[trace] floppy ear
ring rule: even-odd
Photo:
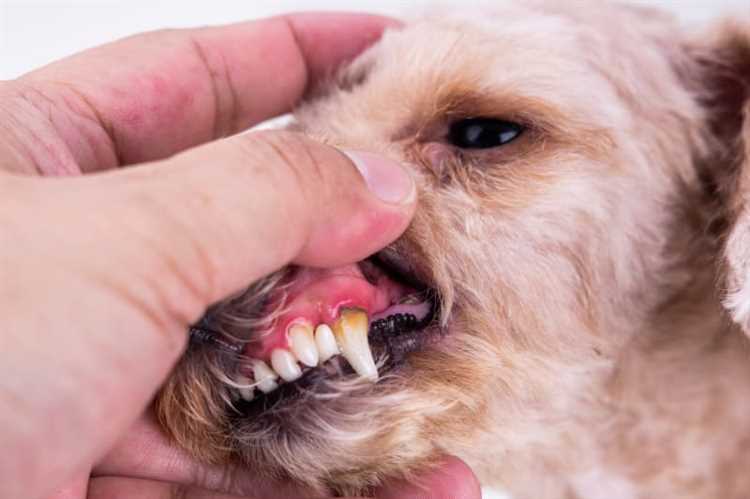
[[[722,23],[711,36],[700,43],[709,50],[699,50],[697,57],[702,76],[701,86],[709,91],[703,96],[710,118],[710,129],[716,140],[716,150],[712,161],[723,212],[721,216],[726,222],[723,245],[723,259],[722,263],[725,289],[724,305],[736,322],[750,335],[750,18],[743,23],[734,21]]]

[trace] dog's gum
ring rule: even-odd
[[[288,297],[282,305],[284,311],[277,319],[273,328],[255,341],[248,343],[243,353],[252,358],[270,361],[271,353],[277,349],[292,350],[289,330],[297,324],[307,324],[311,325],[326,324],[332,325],[338,317],[341,310],[348,308],[359,308],[369,315],[386,309],[390,305],[394,290],[384,284],[373,285],[366,280],[358,270],[351,270],[351,265],[329,270],[306,270],[304,274],[297,278],[288,292]]]

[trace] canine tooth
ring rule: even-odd
[[[282,349],[274,349],[271,354],[271,365],[276,372],[281,376],[281,378],[288,382],[298,379],[302,373],[295,357],[288,350]]]
[[[247,401],[252,401],[254,397],[254,389],[252,380],[242,375],[239,375],[235,378],[235,382],[239,385],[243,385],[242,387],[238,387],[237,390],[241,398]]]
[[[368,341],[368,317],[364,311],[356,309],[344,309],[341,313],[339,318],[334,324],[333,330],[340,350],[355,371],[361,376],[375,382],[378,378],[378,373]]]
[[[292,352],[298,360],[309,367],[315,367],[318,363],[319,355],[313,335],[313,331],[312,326],[305,324],[296,324],[290,328],[289,335]]]
[[[315,330],[315,342],[319,355],[319,360],[321,364],[325,362],[332,357],[340,353],[333,332],[329,326],[325,324],[319,324]]]
[[[265,362],[259,360],[253,361],[253,373],[258,388],[264,393],[268,393],[276,389],[278,386],[277,380],[278,376]]]

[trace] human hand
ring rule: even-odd
[[[197,463],[167,441],[150,415],[138,421],[133,429],[94,470],[97,476],[89,481],[88,499],[130,498],[163,499],[177,497],[188,499],[232,499],[235,495],[209,494],[206,490],[224,490],[241,496],[250,493],[252,498],[277,499],[299,499],[307,497],[303,491],[288,483],[271,482],[252,476],[252,470],[207,466]],[[418,483],[389,483],[377,492],[377,499],[477,499],[481,497],[478,484],[470,469],[458,459],[448,457],[437,469],[422,476]],[[65,492],[67,496],[60,494],[55,499],[63,497],[80,498],[83,494],[71,495],[77,486],[79,491],[85,486],[84,476],[77,483],[72,484]]]
[[[325,266],[358,260],[392,241],[406,228],[414,208],[414,186],[403,169],[382,159],[370,158],[360,175],[346,156],[331,148],[289,133],[263,132],[216,140],[290,109],[309,87],[335,65],[352,56],[377,38],[389,21],[372,16],[308,14],[215,28],[149,33],[86,52],[0,85],[0,169],[21,175],[0,174],[0,313],[5,321],[0,339],[0,497],[68,498],[93,497],[222,497],[204,489],[240,494],[294,493],[226,470],[198,465],[169,445],[146,415],[128,432],[185,347],[187,325],[199,318],[206,306],[289,262]],[[475,480],[464,464],[448,459],[444,468],[424,478],[428,497],[454,497],[456,490],[470,491],[458,497],[479,497]],[[384,490],[384,497],[419,497],[410,484]]]

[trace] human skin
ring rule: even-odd
[[[208,497],[299,497],[300,491],[259,480],[248,470],[202,466],[169,444],[153,422],[147,405],[186,346],[186,327],[200,317],[206,306],[288,263],[328,267],[358,260],[393,241],[407,227],[417,200],[412,180],[398,165],[371,156],[359,171],[345,155],[330,147],[284,132],[263,132],[223,138],[290,109],[318,79],[374,41],[390,20],[367,15],[305,14],[221,27],[148,33],[88,51],[0,85],[0,221],[0,313],[4,319],[0,342],[0,498]],[[419,484],[388,484],[377,497],[480,497],[477,482],[465,464],[447,457],[443,466],[424,476]]]

